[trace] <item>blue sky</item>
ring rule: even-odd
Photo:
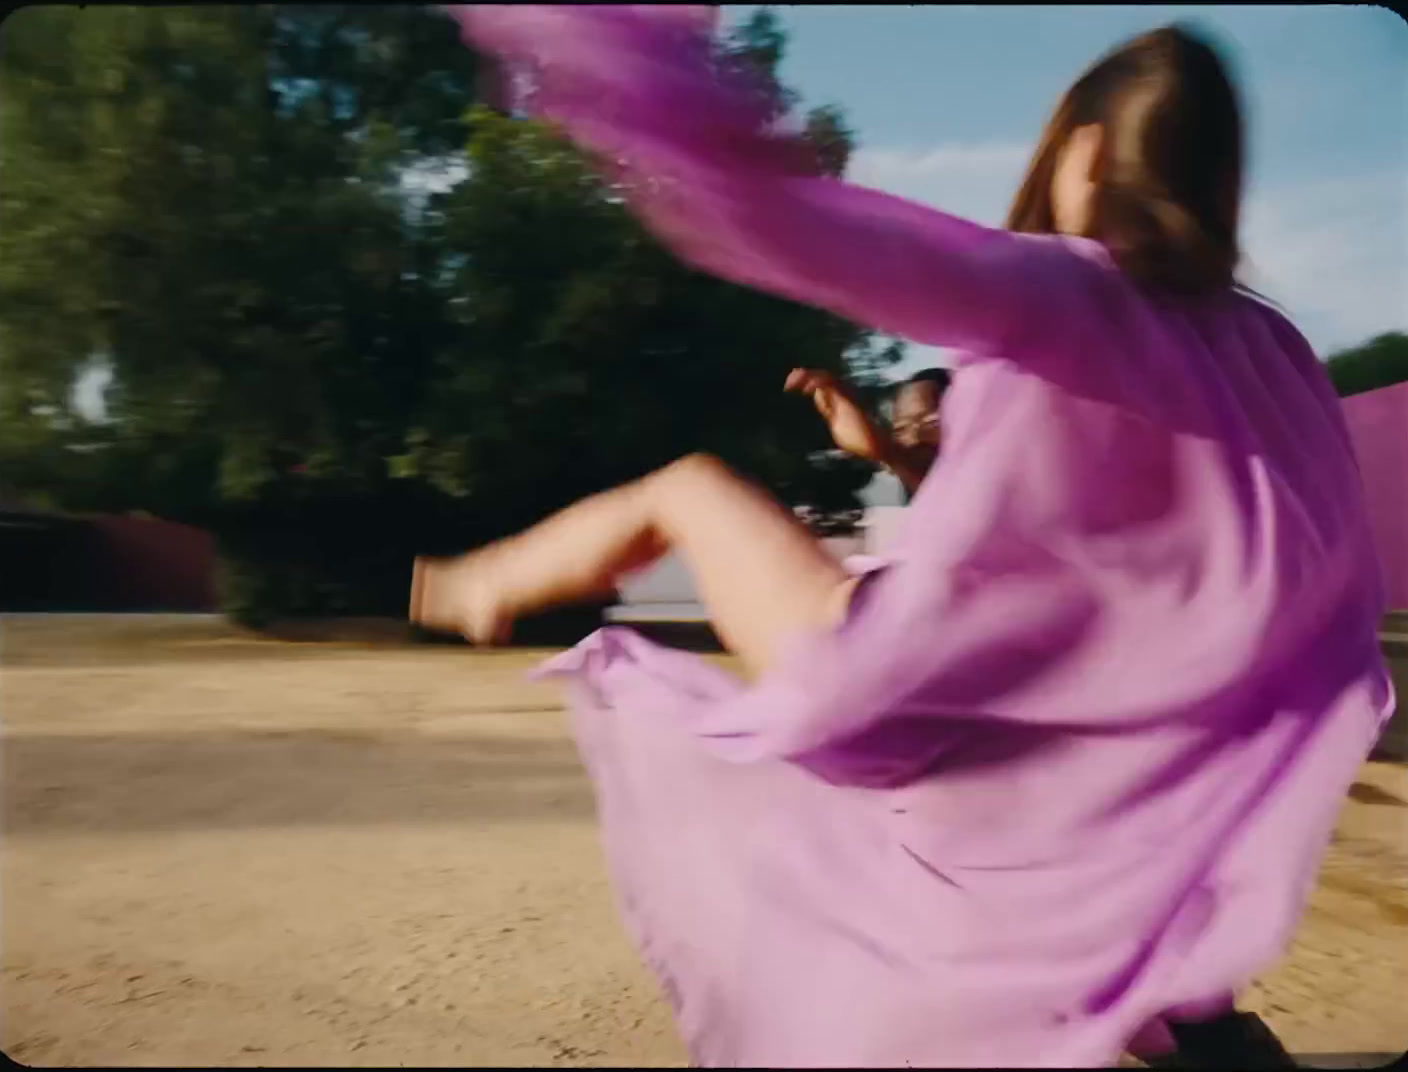
[[[850,178],[989,224],[999,223],[1044,120],[1065,87],[1099,54],[1129,36],[1174,19],[1187,20],[1213,35],[1237,70],[1249,126],[1249,170],[1244,221],[1245,280],[1284,306],[1322,355],[1387,330],[1408,329],[1408,23],[1384,8],[1337,6],[785,6],[778,9],[790,34],[783,79],[802,92],[805,104],[839,103],[859,136]],[[911,346],[913,366],[943,358]],[[730,7],[725,16],[735,20],[750,7]]]

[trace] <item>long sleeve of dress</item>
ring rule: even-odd
[[[956,348],[968,355],[1000,354],[1014,360],[1037,356],[1050,334],[1042,330],[1045,314],[1061,307],[1068,318],[1080,292],[1069,283],[1080,262],[1062,240],[991,229],[867,188],[814,174],[804,142],[775,128],[768,101],[743,74],[718,63],[710,48],[708,8],[469,6],[452,9],[471,42],[500,56],[532,84],[527,109],[558,124],[574,140],[594,150],[626,189],[634,209],[679,257],[704,271],[922,343]]]

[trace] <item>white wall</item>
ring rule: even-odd
[[[889,550],[898,533],[905,511],[904,506],[872,506],[866,511],[864,519],[865,545],[866,554],[883,555]]]

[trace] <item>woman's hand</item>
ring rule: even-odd
[[[872,421],[847,387],[827,371],[798,368],[791,371],[785,383],[785,390],[798,392],[809,396],[826,423],[837,447],[856,457],[882,465],[888,464],[892,452],[888,437]]]

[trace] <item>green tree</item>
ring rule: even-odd
[[[372,468],[381,424],[404,424],[393,412],[418,381],[417,360],[437,312],[415,270],[419,249],[405,222],[397,179],[407,165],[462,140],[475,66],[447,19],[421,8],[29,8],[0,28],[0,137],[7,149],[0,200],[0,354],[7,428],[77,420],[70,395],[76,375],[97,361],[113,367],[108,424],[87,429],[93,454],[122,467],[127,497],[197,521],[227,498],[247,498],[292,465],[358,478]],[[119,481],[106,479],[82,491],[107,502]],[[420,65],[429,56],[440,64],[428,75]],[[184,467],[191,479],[170,481]]]
[[[1390,332],[1378,336],[1358,346],[1335,353],[1327,359],[1327,369],[1338,394],[1345,397],[1408,381],[1408,335],[1401,332]]]
[[[790,498],[844,519],[869,470],[825,457],[820,422],[779,387],[792,363],[816,364],[873,378],[896,354],[839,319],[698,276],[662,252],[579,155],[539,126],[472,109],[478,66],[451,21],[430,7],[265,6],[234,8],[27,8],[0,25],[0,468],[6,491],[76,509],[141,509],[214,528],[221,540],[236,614],[393,611],[401,605],[410,555],[492,539],[574,498],[695,448],[715,450]],[[785,40],[772,15],[753,16],[731,39],[733,54],[774,78]],[[805,127],[830,171],[842,171],[853,140],[837,109],[817,109]],[[112,373],[104,420],[86,420],[73,400],[75,379],[100,365]],[[407,180],[431,177],[446,189],[423,196]]]

